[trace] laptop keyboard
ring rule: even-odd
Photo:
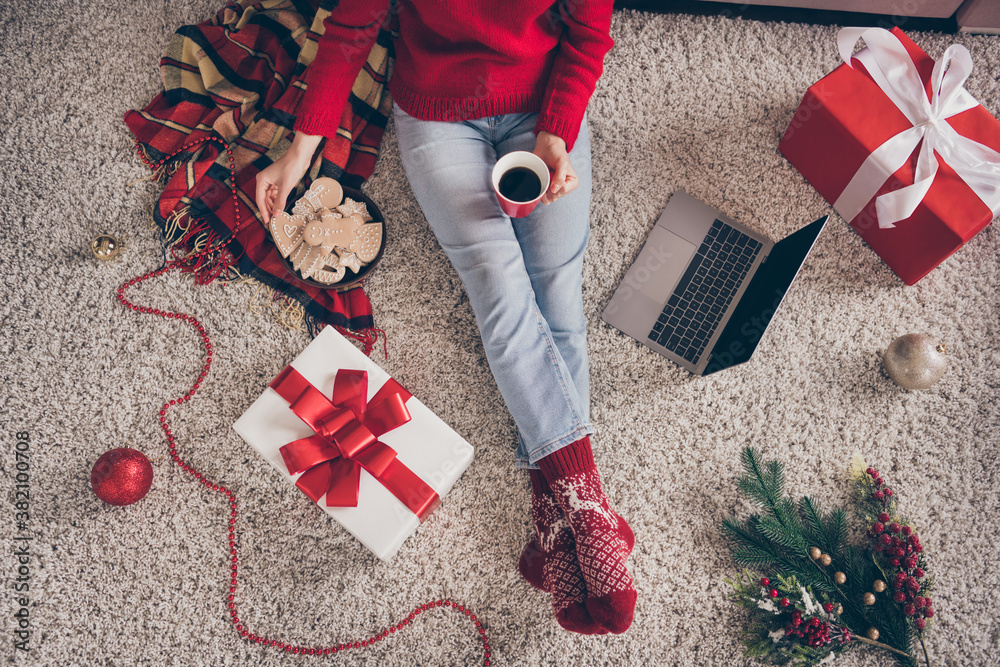
[[[669,299],[648,337],[693,364],[698,363],[719,321],[731,303],[734,296],[762,247],[761,243],[717,219]]]

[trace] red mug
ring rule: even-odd
[[[513,218],[525,217],[533,211],[550,186],[550,171],[542,159],[533,153],[526,151],[515,151],[502,156],[496,163],[492,172],[492,186],[504,213]],[[538,178],[541,186],[537,196],[527,201],[512,200],[501,194],[500,183],[504,175],[516,168],[523,168],[531,170]]]

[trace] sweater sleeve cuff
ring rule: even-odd
[[[294,131],[300,133],[308,135],[321,135],[328,138],[334,137],[339,129],[340,121],[340,117],[335,117],[328,114],[320,114],[308,112],[300,112],[297,117],[293,127]]]
[[[566,142],[567,152],[571,152],[579,133],[582,122],[582,115],[574,120],[556,116],[540,114],[534,130],[536,135],[540,132],[544,131],[555,135],[561,138]]]

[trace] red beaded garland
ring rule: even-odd
[[[214,359],[214,348],[203,324],[192,315],[139,306],[130,301],[125,295],[128,289],[149,279],[182,267],[185,261],[202,259],[212,253],[223,249],[237,234],[245,221],[241,219],[236,184],[235,162],[231,147],[220,137],[212,136],[189,142],[174,153],[154,163],[145,156],[137,139],[135,143],[139,158],[152,170],[156,170],[179,154],[205,142],[213,142],[222,146],[228,153],[232,195],[237,224],[230,236],[216,244],[180,259],[169,261],[162,267],[126,281],[115,291],[118,301],[126,308],[133,311],[186,322],[196,330],[203,343],[205,358],[203,369],[189,390],[180,397],[163,404],[159,412],[159,422],[168,442],[172,460],[205,487],[228,497],[231,510],[228,528],[228,540],[231,557],[231,580],[226,602],[231,621],[239,634],[250,641],[275,647],[289,652],[312,655],[329,655],[351,648],[367,647],[405,627],[417,615],[433,607],[450,607],[464,613],[475,625],[482,645],[484,666],[491,666],[491,649],[485,629],[470,609],[449,600],[437,600],[418,606],[397,624],[367,639],[323,648],[300,647],[250,632],[238,615],[236,601],[238,564],[238,556],[235,538],[235,526],[237,515],[237,503],[234,493],[225,486],[211,481],[176,453],[175,439],[167,422],[166,415],[169,409],[190,399],[201,387],[201,383],[207,375]]]

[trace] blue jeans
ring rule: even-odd
[[[591,155],[586,119],[569,158],[580,181],[578,189],[549,205],[539,204],[530,216],[513,220],[502,212],[491,186],[491,171],[498,157],[515,150],[534,150],[537,114],[511,114],[457,122],[416,120],[394,105],[394,117],[403,166],[416,198],[438,240],[462,280],[473,309],[491,369],[504,400],[518,428],[519,442],[515,457],[519,468],[537,468],[536,461],[593,432],[589,419],[589,368],[582,297],[582,262],[588,238],[591,189]]]

